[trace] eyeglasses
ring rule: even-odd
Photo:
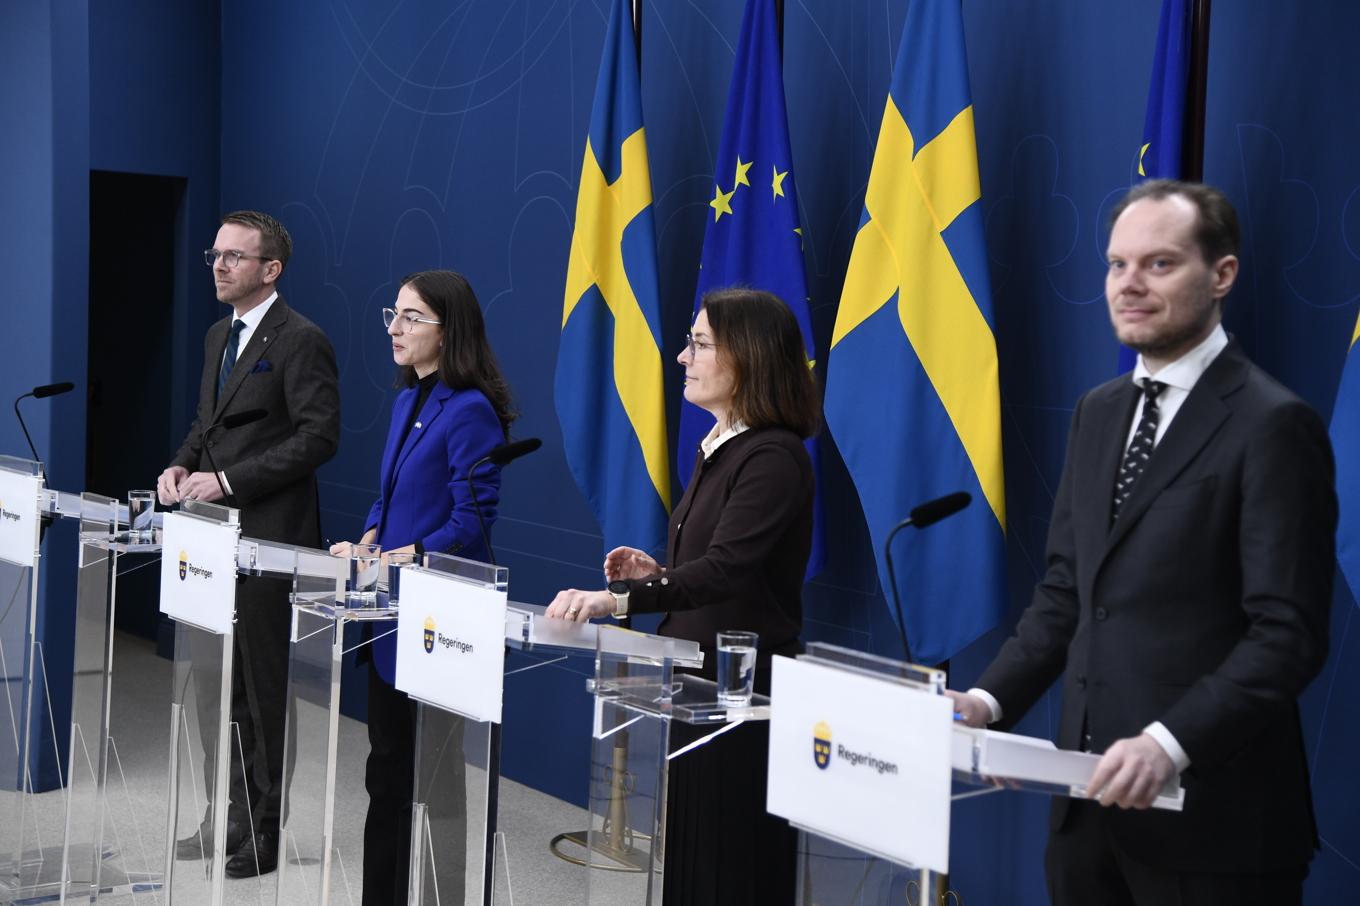
[[[264,261],[275,260],[265,256],[246,254],[238,250],[231,250],[221,251],[214,249],[206,249],[204,253],[205,264],[214,268],[219,258],[223,259],[226,265],[230,269],[236,268],[242,259],[251,259]]]
[[[719,344],[703,340],[696,340],[692,334],[686,334],[686,348],[692,359],[698,353],[716,349]]]
[[[416,329],[418,324],[426,324],[441,325],[440,321],[419,316],[411,312],[398,312],[391,308],[382,308],[382,314],[385,327],[390,329],[394,321],[400,320],[402,323],[400,328],[403,333],[408,333]]]

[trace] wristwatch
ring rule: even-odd
[[[615,599],[615,608],[612,614],[613,618],[620,619],[627,616],[630,591],[630,584],[624,580],[614,580],[609,583],[607,590]]]

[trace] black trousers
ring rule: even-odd
[[[1306,866],[1282,871],[1247,874],[1200,873],[1175,871],[1138,862],[1126,855],[1106,827],[1106,811],[1099,805],[1084,801],[1072,801],[1063,829],[1051,833],[1046,853],[1046,865],[1049,893],[1054,906],[1273,906],[1297,906],[1302,903],[1302,884],[1307,872]]]
[[[408,893],[416,748],[417,704],[382,678],[370,659],[368,674],[368,733],[370,744],[365,781],[369,802],[364,831],[363,878],[363,906],[384,906],[406,902]],[[428,714],[421,754],[426,761],[421,770],[438,794],[425,790],[429,836],[423,856],[431,870],[426,871],[427,882],[437,877],[440,902],[463,902],[466,865],[467,818],[462,720],[441,712]],[[432,887],[428,886],[425,902],[436,902]]]
[[[258,831],[278,832],[281,818],[287,717],[287,687],[291,622],[290,581],[259,577],[238,578],[229,733],[230,793],[229,820]],[[216,677],[197,673],[195,687],[201,726],[207,729],[217,717]],[[215,766],[214,752],[208,752],[204,767],[207,797],[211,796]]]
[[[663,899],[666,906],[748,906],[759,903],[793,903],[796,889],[797,832],[783,819],[765,812],[769,735],[767,721],[743,725],[670,762],[667,802]],[[700,727],[673,722],[669,749],[675,750],[712,731],[713,727]]]

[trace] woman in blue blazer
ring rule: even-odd
[[[472,289],[463,276],[450,271],[425,271],[404,278],[394,307],[383,310],[402,389],[395,402],[380,471],[379,496],[369,512],[360,543],[378,543],[384,552],[443,552],[477,560],[489,559],[481,523],[489,529],[496,516],[499,493],[499,469],[484,462],[475,469],[476,502],[468,486],[469,470],[505,440],[513,415],[509,391],[487,340],[482,312]],[[394,688],[395,633],[383,633],[373,642],[369,674],[368,730],[371,748],[365,774],[370,801],[365,827],[363,903],[386,904],[406,901],[411,821],[415,719],[415,704]],[[349,556],[349,542],[333,545],[332,554]]]

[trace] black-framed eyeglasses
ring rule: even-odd
[[[390,329],[395,320],[401,323],[400,329],[404,333],[409,333],[421,323],[437,325],[442,324],[438,320],[421,317],[412,312],[399,312],[391,308],[383,308],[382,313],[384,326]]]
[[[204,253],[205,263],[210,267],[215,267],[218,259],[222,258],[229,269],[235,269],[242,259],[251,259],[264,261],[273,260],[267,256],[250,255],[237,250],[229,250],[221,251],[214,249],[206,249]]]
[[[686,334],[686,348],[690,356],[693,357],[699,352],[703,352],[716,349],[719,344],[704,340],[696,340],[692,334]]]

